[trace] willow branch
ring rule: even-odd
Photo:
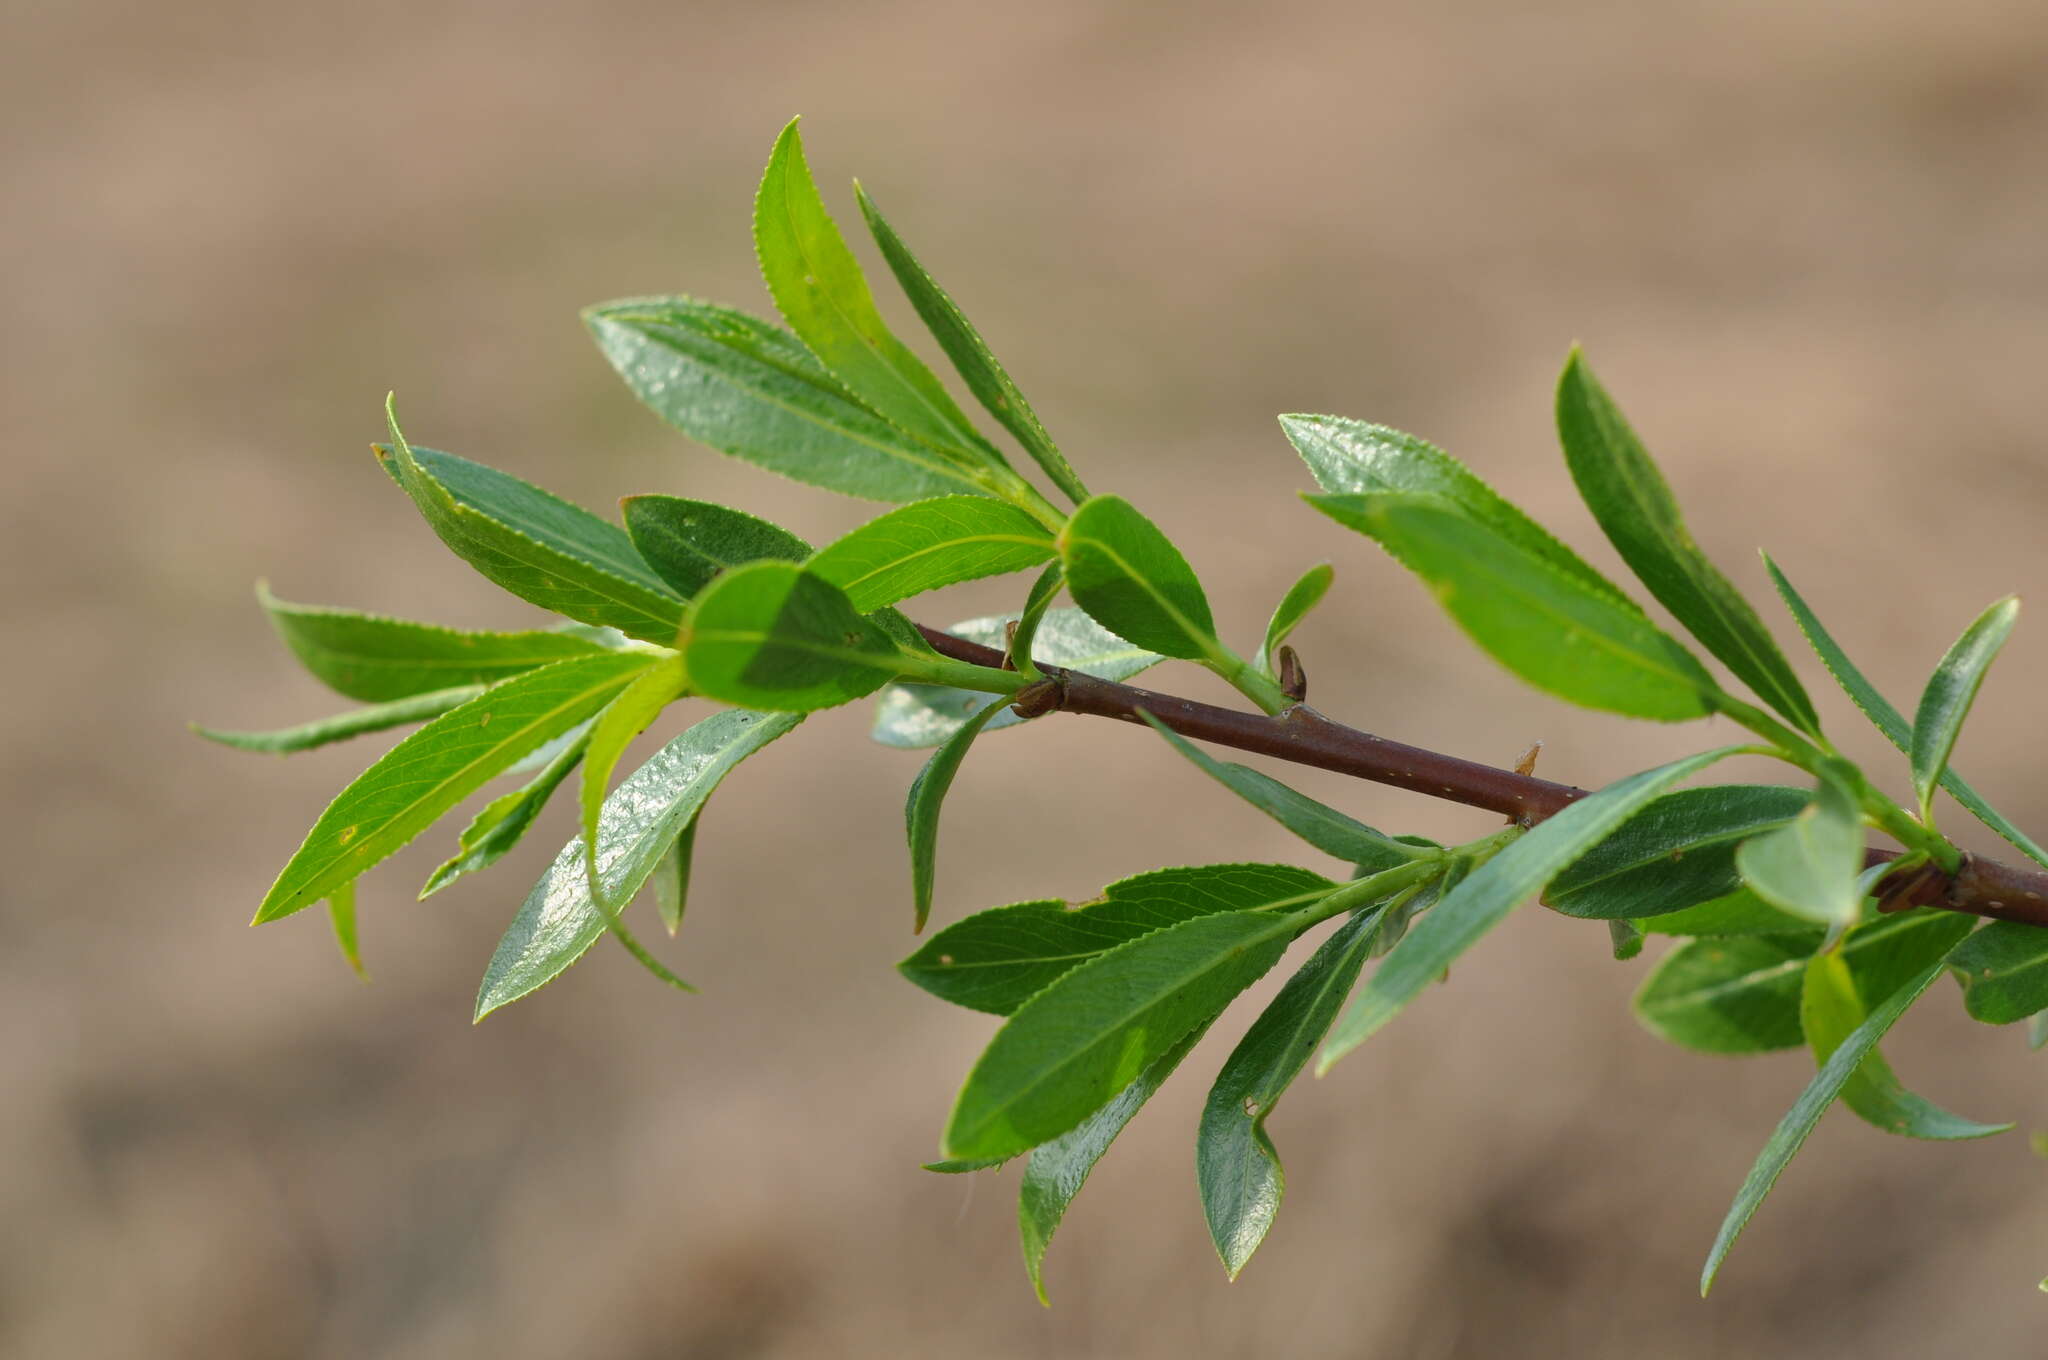
[[[1185,737],[1355,777],[1486,810],[1532,826],[1587,794],[1587,790],[1401,743],[1340,724],[1302,703],[1274,716],[1233,710],[1109,681],[1052,666],[1040,666],[1047,679],[1020,692],[1015,708],[1028,717],[1057,712],[1094,715],[1142,725],[1141,710]],[[2048,874],[1967,854],[1953,877],[1929,866],[1887,890],[1883,905],[1894,910],[1923,905],[1991,918],[2048,926]],[[1002,652],[920,624],[923,637],[942,655],[979,665],[1001,667]],[[1897,852],[1871,848],[1866,857],[1872,866],[1897,858]]]

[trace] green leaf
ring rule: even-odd
[[[581,760],[590,735],[586,726],[570,742],[566,743],[529,783],[488,803],[458,837],[458,853],[433,871],[420,893],[421,900],[464,875],[484,869],[496,862],[523,838],[553,793]]]
[[[1338,888],[1335,882],[1306,870],[1279,864],[1222,864],[1154,870],[1110,884],[1096,901],[1071,909],[1059,900],[1025,902],[983,911],[944,928],[897,967],[908,980],[945,1001],[993,1014],[1008,1015],[1048,985],[1082,963],[1144,935],[1203,916],[1230,911],[1289,911],[1317,902]]]
[[[387,401],[392,444],[375,446],[376,452],[443,542],[487,578],[530,603],[588,624],[615,627],[630,636],[665,645],[673,639],[683,603],[642,560],[623,529],[509,474],[447,454],[408,446]]]
[[[1799,1046],[1803,1038],[1799,1010],[1804,961],[1820,947],[1822,935],[1808,928],[1797,934],[1750,935],[1689,940],[1667,954],[1650,973],[1632,1001],[1637,1020],[1658,1037],[1685,1048],[1709,1054],[1751,1054]]]
[[[1143,936],[1075,967],[1020,1006],[995,1036],[963,1085],[944,1136],[943,1156],[964,1158],[1012,1156],[1067,1132],[1115,1097],[1192,1030],[1210,1019],[1276,963],[1305,922],[1295,913],[1227,912],[1199,917]]]
[[[1878,1049],[1874,1047],[1844,1083],[1840,1093],[1842,1100],[1865,1121],[1886,1132],[1929,1140],[1959,1140],[1979,1138],[2010,1130],[2013,1124],[1987,1125],[1957,1116],[1903,1088]],[[1868,1016],[1847,962],[1839,953],[1819,953],[1805,964],[1801,1014],[1806,1036],[1818,1064],[1822,1064]]]
[[[683,598],[693,597],[723,571],[761,560],[805,561],[812,553],[806,541],[772,523],[723,505],[663,495],[638,495],[621,500],[622,516],[629,538],[654,571]]]
[[[1819,721],[1808,694],[1753,608],[1697,546],[1659,469],[1575,347],[1559,380],[1555,414],[1568,466],[1582,496],[1611,543],[1651,593],[1712,653],[1783,717],[1808,735],[1819,735]]]
[[[1846,924],[1855,920],[1861,909],[1864,894],[1857,881],[1864,864],[1864,836],[1858,798],[1844,779],[1825,766],[1812,803],[1789,823],[1743,842],[1736,851],[1736,865],[1744,883],[1768,903],[1792,914],[1826,924]]]
[[[1267,1234],[1284,1195],[1285,1177],[1278,1153],[1264,1125],[1273,1108],[1301,1070],[1338,1014],[1370,953],[1382,913],[1374,910],[1359,913],[1329,938],[1277,994],[1230,1055],[1210,1091],[1201,1119],[1196,1156],[1197,1180],[1212,1241],[1231,1279],[1235,1279]]]
[[[806,565],[812,573],[844,590],[858,612],[866,613],[922,593],[959,582],[1028,569],[1054,558],[1056,551],[1049,533],[1031,516],[1009,504],[982,497],[951,496],[904,505],[860,527],[819,551]]]
[[[436,718],[475,699],[486,691],[483,685],[467,685],[378,704],[288,728],[268,731],[238,731],[214,729],[191,723],[190,730],[209,740],[239,749],[264,753],[290,754],[366,734]]]
[[[1310,568],[1287,591],[1270,619],[1257,661],[1270,675],[1273,671],[1273,656],[1300,622],[1325,596],[1334,579],[1334,568],[1327,562]]]
[[[1950,956],[1952,950],[1969,935],[1978,923],[1969,916],[1945,910],[1925,908],[1883,914],[1850,930],[1835,952],[1846,961],[1864,1009],[1874,1007],[1912,979],[1927,966]]]
[[[2048,1009],[2048,929],[2016,922],[1992,922],[1965,940],[1948,959],[1962,983],[1965,1008],[1974,1019],[1990,1024],[2004,1024],[2026,1019]]]
[[[1025,398],[968,319],[910,251],[857,181],[855,195],[871,232],[889,266],[924,323],[933,334],[974,396],[1021,444],[1060,490],[1078,504],[1090,495]]]
[[[1279,422],[1324,492],[1336,496],[1375,493],[1410,493],[1442,498],[1499,538],[1540,559],[1582,585],[1633,609],[1624,592],[1475,475],[1462,463],[1424,441],[1387,427],[1339,417],[1312,415],[1282,415]]]
[[[1162,531],[1119,496],[1093,496],[1074,511],[1059,539],[1070,595],[1096,622],[1143,647],[1180,659],[1207,660],[1219,655],[1212,615],[1202,586],[1187,562]]]
[[[488,684],[554,661],[588,655],[603,648],[590,640],[557,631],[471,632],[327,607],[288,603],[275,597],[259,582],[257,596],[284,642],[310,673],[341,695],[378,704],[447,689]]]
[[[1944,656],[1926,686],[1917,708],[1910,746],[1914,783],[1923,821],[1931,825],[1933,796],[1988,668],[2008,638],[2017,619],[2019,600],[2009,596],[1987,608],[1968,628]]]
[[[1685,648],[1646,619],[1634,605],[1594,588],[1436,498],[1386,494],[1308,497],[1308,502],[1339,522],[1377,539],[1396,559],[1420,576],[1452,618],[1489,654],[1528,683],[1572,702],[1625,715],[1671,721],[1700,717],[1714,711],[1718,691],[1709,675]]]
[[[1624,778],[1575,802],[1533,828],[1473,872],[1411,928],[1344,1013],[1317,1062],[1318,1075],[1392,1019],[1516,906],[1543,891],[1559,873],[1604,839],[1668,787],[1740,749],[1729,747],[1692,756]]]
[[[1306,842],[1328,854],[1356,865],[1362,875],[1416,860],[1437,857],[1429,850],[1397,841],[1257,771],[1236,763],[1219,762],[1167,727],[1152,714],[1141,710],[1139,715],[1185,757],[1203,771]]]
[[[733,569],[703,590],[692,602],[678,641],[691,690],[724,702],[775,710],[802,711],[839,705],[869,694],[905,669],[905,656],[895,641],[872,620],[862,616],[836,586],[794,564],[766,560]]]
[[[356,885],[351,881],[335,889],[327,900],[330,922],[337,944],[345,960],[356,975],[365,982],[369,980],[361,958],[358,938],[356,908]]]
[[[1070,669],[1111,681],[1125,681],[1165,659],[1160,654],[1138,647],[1103,628],[1079,608],[1047,609],[1032,642],[1033,655],[1040,664]],[[939,745],[988,702],[985,693],[946,686],[900,683],[888,686],[879,697],[871,738],[885,745],[909,750]],[[955,636],[1002,649],[1007,625],[1019,618],[1014,613],[966,620],[946,629]],[[984,731],[992,732],[1028,721],[1007,708],[988,723]]]
[[[698,813],[692,815],[669,849],[658,862],[652,878],[655,891],[657,912],[671,938],[679,932],[684,917],[696,835],[701,816],[701,807]]]
[[[586,866],[591,888],[601,906],[615,915],[626,903],[607,900],[600,889],[596,854],[598,824],[611,776],[626,748],[646,729],[666,706],[684,693],[686,684],[681,655],[666,655],[640,675],[601,712],[591,729],[584,754],[581,793],[582,828],[587,847]]]
[[[1665,915],[1727,896],[1740,886],[1734,859],[1739,841],[1790,821],[1812,801],[1803,790],[1770,785],[1721,785],[1681,790],[1657,799],[1556,878],[1545,895],[1545,903],[1565,915],[1581,918],[1630,919]]]
[[[1732,893],[1672,913],[1636,919],[1636,923],[1647,933],[1699,937],[1766,934],[1811,933],[1811,923],[1772,907],[1747,889],[1738,889]]]
[[[859,498],[895,502],[981,489],[972,469],[926,446],[858,402],[795,334],[740,311],[684,297],[651,297],[607,303],[585,310],[585,320],[602,352],[637,397],[665,422],[699,443],[787,478]]]
[[[2048,1011],[2042,1011],[2029,1018],[2028,1041],[2031,1050],[2038,1051],[2048,1044]]]
[[[1072,1130],[1031,1150],[1020,1186],[1019,1205],[1020,1234],[1028,1273],[1042,1305],[1048,1302],[1042,1276],[1043,1260],[1051,1238],[1095,1165],[1116,1138],[1201,1039],[1209,1027],[1206,1021],[1153,1061],[1128,1087]]]
[[[1063,564],[1055,560],[1034,580],[1014,629],[1005,641],[1005,654],[1011,667],[1028,676],[1036,677],[1042,674],[1033,655],[1037,633],[1052,602],[1063,588],[1065,583]]]
[[[886,419],[957,462],[1000,468],[1002,459],[979,435],[930,370],[886,328],[859,265],[824,207],[806,163],[796,120],[792,120],[777,139],[755,201],[754,238],[762,272],[774,301],[791,328],[857,399]]]
[[[712,714],[673,739],[613,791],[600,816],[598,831],[599,878],[605,901],[626,902],[645,884],[716,787],[735,765],[798,725],[803,716],[730,709]],[[592,898],[585,862],[584,840],[580,835],[566,844],[522,905],[490,960],[476,1003],[476,1019],[525,996],[563,972],[607,932],[607,914]]]
[[[1839,646],[1767,553],[1763,560],[1784,603],[1822,662],[1855,704],[1899,751],[1908,753],[1913,731],[1899,711],[1875,689]],[[1939,784],[1977,819],[2040,864],[2048,867],[2048,849],[2042,848],[1999,813],[1952,769],[1943,769]]]
[[[642,653],[605,653],[551,664],[503,682],[409,735],[354,781],[329,805],[266,895],[254,918],[257,924],[287,916],[319,900],[404,846],[424,829],[541,742],[596,712],[654,660]]]
[[[1936,964],[1879,1005],[1836,1048],[1776,1128],[1741,1187],[1722,1224],[1701,1274],[1701,1293],[1706,1296],[1728,1251],[1826,1110],[1889,1029],[1938,976],[1942,965]]]
[[[933,898],[939,815],[945,797],[972,742],[995,711],[1008,705],[1008,698],[998,698],[956,731],[932,756],[910,786],[906,806],[906,826],[912,869],[915,932],[921,933],[929,917]]]

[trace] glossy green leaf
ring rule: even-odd
[[[554,735],[592,715],[654,661],[641,653],[607,653],[554,663],[503,682],[409,735],[357,778],[328,807],[266,895],[254,918],[257,923],[278,919],[312,904],[390,855],[520,757]]]
[[[1070,1131],[1031,1150],[1020,1186],[1019,1203],[1020,1235],[1028,1273],[1041,1303],[1048,1303],[1042,1275],[1043,1261],[1051,1238],[1094,1167],[1120,1133],[1206,1033],[1210,1022],[1203,1022],[1156,1059],[1118,1095]]]
[[[309,672],[340,694],[366,702],[381,703],[432,692],[488,684],[554,661],[590,654],[602,648],[588,639],[557,631],[470,632],[333,608],[290,603],[277,599],[259,582],[257,596],[283,641]]]
[[[1813,801],[1789,823],[1742,842],[1734,859],[1744,884],[1770,904],[1795,915],[1826,924],[1848,924],[1859,914],[1864,894],[1856,881],[1864,866],[1864,834],[1857,798],[1844,779],[1830,772],[1822,774]]]
[[[944,928],[897,967],[909,981],[948,1002],[999,1015],[1008,1015],[1048,985],[1082,963],[1140,937],[1198,917],[1232,911],[1289,911],[1310,905],[1336,890],[1337,883],[1307,870],[1279,864],[1222,864],[1154,870],[1110,884],[1097,900],[1072,907],[1058,900],[1025,902],[983,911]]]
[[[605,902],[628,902],[649,879],[719,783],[738,763],[797,726],[803,716],[730,709],[712,714],[673,739],[613,791],[600,815],[598,833],[598,875]],[[476,1019],[531,993],[569,967],[607,931],[607,915],[592,897],[580,835],[566,844],[521,906],[490,961],[476,1003]]]
[[[1258,657],[1258,663],[1269,674],[1273,674],[1274,656],[1301,621],[1326,595],[1334,579],[1334,568],[1327,562],[1310,568],[1286,592],[1270,619]]]
[[[1070,595],[1096,622],[1142,647],[1179,659],[1203,660],[1218,653],[1210,607],[1202,587],[1188,563],[1162,531],[1119,496],[1092,497],[1073,512],[1059,540]]]
[[[1865,1011],[1877,1005],[1931,964],[1948,957],[1978,923],[1967,915],[1930,907],[1882,914],[1853,928],[1835,951],[1847,964]]]
[[[1293,913],[1228,912],[1203,916],[1141,937],[1076,966],[1018,1008],[994,1037],[963,1085],[944,1136],[942,1153],[949,1157],[997,1157],[1017,1154],[1068,1132],[1123,1091],[1192,1030],[1210,1019],[1276,963],[1305,922]]]
[[[1901,713],[1875,689],[1830,635],[1806,602],[1767,554],[1763,560],[1784,603],[1820,659],[1845,692],[1870,721],[1901,752],[1909,752],[1913,730]],[[1944,769],[1939,784],[1977,819],[2040,864],[2048,867],[2048,849],[2044,849],[1999,813],[1952,769]]]
[[[1106,630],[1078,608],[1047,609],[1032,641],[1034,656],[1041,664],[1074,670],[1106,680],[1125,681],[1165,659],[1159,653],[1136,646]],[[889,685],[879,696],[871,738],[882,744],[909,750],[941,744],[988,701],[982,692],[943,686],[902,683]],[[955,623],[946,630],[959,637],[997,648],[1005,646],[1005,629],[1018,615],[997,615]],[[1007,708],[986,724],[989,733],[1026,721]]]
[[[1648,933],[1678,936],[1707,937],[1741,935],[1810,933],[1813,924],[1769,905],[1746,889],[1738,888],[1734,892],[1675,912],[1636,919],[1636,924]]]
[[[1886,1132],[1929,1140],[1960,1140],[1980,1138],[2009,1130],[2013,1124],[1989,1125],[1958,1117],[1902,1087],[1880,1051],[1874,1045],[1855,1071],[1843,1082],[1839,1098],[1865,1121]],[[1831,1054],[1867,1017],[1868,1012],[1846,960],[1838,953],[1820,953],[1806,963],[1800,1012],[1806,1036],[1818,1064],[1824,1065]]]
[[[1931,823],[1933,796],[1988,669],[2016,624],[2020,601],[2014,596],[1994,603],[1971,624],[1941,660],[1923,692],[1917,708],[1909,752],[1922,820]]]
[[[1284,415],[1279,418],[1284,432],[1304,459],[1322,491],[1336,497],[1377,493],[1409,493],[1443,498],[1500,539],[1541,560],[1589,589],[1634,609],[1624,592],[1459,462],[1423,440],[1386,427],[1340,417],[1312,415]]]
[[[1701,1290],[1703,1296],[1710,1290],[1722,1262],[1753,1214],[1841,1090],[1901,1015],[1911,1006],[1942,971],[1935,965],[1871,1010],[1871,1014],[1839,1044],[1778,1125],[1745,1180],[1723,1222],[1702,1271]]]
[[[1057,555],[1051,536],[1034,518],[1010,504],[982,497],[953,496],[907,504],[874,519],[819,551],[807,564],[810,571],[844,591],[857,611],[865,613],[946,585],[1035,567]]]
[[[214,729],[191,723],[190,730],[206,739],[238,749],[262,753],[289,754],[368,734],[434,719],[483,695],[485,686],[469,685],[380,703],[289,728],[265,731],[241,731]]]
[[[837,587],[794,564],[768,561],[731,569],[695,598],[677,640],[691,690],[724,702],[777,710],[800,711],[835,706],[871,693],[903,670],[905,658],[897,643],[873,621],[860,615]]]
[[[1799,1046],[1803,1038],[1799,1010],[1804,961],[1818,949],[1823,936],[1809,927],[1800,933],[1689,939],[1659,961],[1633,999],[1637,1019],[1655,1035],[1682,1047],[1710,1054],[1750,1054]]]
[[[684,297],[650,297],[606,303],[586,310],[584,318],[600,349],[637,397],[666,423],[708,447],[790,479],[864,499],[899,502],[980,489],[971,469],[925,445],[864,406],[790,331],[740,311]]]
[[[910,785],[906,806],[906,829],[912,869],[915,932],[921,933],[929,917],[934,891],[938,827],[941,807],[970,745],[988,720],[1009,701],[1001,697],[985,707],[959,729],[932,756]]]
[[[592,892],[606,909],[614,913],[625,906],[624,900],[613,902],[602,896],[597,869],[598,824],[611,777],[626,748],[650,725],[663,709],[684,693],[686,684],[681,655],[669,654],[644,671],[601,712],[591,728],[584,753],[580,804],[584,839],[587,847],[586,866]]]
[[[1630,919],[1664,915],[1724,897],[1740,887],[1734,860],[1738,843],[1762,831],[1785,824],[1812,801],[1804,790],[1770,785],[1721,785],[1681,790],[1657,799],[1560,875],[1545,894],[1545,903],[1565,915],[1582,918]]]
[[[1556,397],[1556,419],[1567,463],[1582,496],[1611,543],[1651,593],[1711,652],[1778,713],[1807,734],[1819,734],[1819,722],[1808,694],[1753,608],[1695,544],[1667,483],[1613,401],[1575,348],[1561,376]]]
[[[362,980],[368,981],[368,976],[361,958],[357,926],[356,903],[356,884],[351,881],[335,889],[327,900],[330,923],[338,947],[353,972]]]
[[[1496,660],[1530,684],[1577,704],[1633,716],[1673,722],[1714,712],[1717,688],[1698,660],[1628,603],[1591,587],[1437,498],[1389,494],[1309,497],[1309,502],[1337,521],[1376,539],[1398,560],[1420,576],[1452,618]]]
[[[1077,504],[1090,495],[1039,420],[1036,413],[959,307],[929,274],[856,181],[855,192],[861,211],[884,257],[921,319],[933,334],[974,396],[1021,444],[1054,483]]]
[[[524,837],[553,793],[581,761],[590,733],[586,725],[546,763],[529,783],[488,803],[459,835],[457,854],[436,868],[420,891],[422,900],[466,874],[482,870],[495,863]]]
[[[674,590],[686,598],[693,597],[723,571],[761,560],[805,561],[812,553],[806,541],[768,521],[722,505],[663,495],[638,495],[621,500],[622,517],[628,536],[652,569]]]
[[[791,328],[856,398],[893,424],[955,460],[999,466],[1001,462],[928,368],[890,332],[877,309],[860,267],[825,208],[808,169],[796,120],[789,122],[775,144],[755,201],[754,240],[763,275],[778,308]]]
[[[1231,1279],[1235,1279],[1266,1236],[1284,1195],[1285,1177],[1278,1153],[1265,1127],[1269,1115],[1336,1018],[1369,955],[1380,920],[1379,910],[1360,912],[1333,934],[1286,984],[1249,1029],[1224,1064],[1208,1096],[1200,1122],[1196,1156],[1197,1180],[1211,1239]]]
[[[701,817],[701,806],[699,812],[691,816],[668,850],[660,859],[652,876],[658,914],[670,936],[675,936],[680,930],[686,909],[688,886],[691,875],[695,840]]]
[[[1064,568],[1060,562],[1054,561],[1034,580],[1013,631],[1008,636],[1004,648],[1010,666],[1025,675],[1035,677],[1042,674],[1033,655],[1038,631],[1053,601],[1064,587]]]
[[[1483,864],[1414,924],[1346,1010],[1318,1059],[1318,1075],[1380,1029],[1518,905],[1543,891],[1555,877],[1672,785],[1738,750],[1731,747],[1687,757],[1619,780],[1573,803],[1536,826]]]
[[[1962,983],[1965,1007],[1972,1017],[1985,1023],[2004,1024],[2026,1019],[2048,1009],[2048,929],[2022,923],[1994,921],[1972,935],[1948,957]]]
[[[1163,724],[1154,715],[1141,711],[1140,715],[1181,754],[1207,774],[1315,848],[1357,866],[1361,874],[1375,872],[1418,859],[1433,858],[1432,852],[1394,839],[1255,770],[1239,764],[1218,761]]]
[[[443,543],[487,578],[531,604],[585,623],[615,627],[628,635],[665,645],[672,641],[684,603],[643,561],[623,529],[509,474],[441,452],[408,446],[392,417],[392,444],[376,450]]]

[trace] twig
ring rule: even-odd
[[[1352,776],[1499,813],[1528,827],[1586,795],[1587,790],[1396,742],[1337,723],[1302,703],[1275,716],[1237,711],[1138,688],[1051,666],[1040,666],[1047,679],[1019,693],[1015,707],[1029,717],[1054,712],[1087,714],[1140,724],[1140,709],[1186,737]],[[1923,905],[1991,918],[2048,926],[2048,874],[1967,854],[1954,877],[1926,870],[1891,888],[1883,901],[1887,911]],[[1001,667],[1002,652],[919,624],[925,638],[941,655],[983,666]],[[1897,852],[1871,848],[1866,861],[1873,865],[1897,858]]]

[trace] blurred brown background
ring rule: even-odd
[[[182,723],[282,724],[343,706],[294,670],[248,595],[259,575],[284,596],[483,626],[531,617],[443,552],[365,453],[396,386],[412,433],[598,505],[649,489],[732,500],[822,540],[865,511],[688,446],[635,406],[584,338],[575,309],[603,297],[682,289],[765,310],[746,232],[753,183],[777,127],[796,111],[843,221],[856,171],[994,342],[1095,487],[1133,494],[1187,544],[1240,638],[1309,561],[1338,562],[1339,591],[1300,635],[1322,708],[1389,734],[1503,762],[1540,736],[1551,776],[1592,784],[1717,737],[1568,712],[1481,661],[1390,563],[1292,500],[1308,481],[1271,421],[1280,409],[1367,415],[1439,440],[1605,565],[1615,561],[1570,492],[1548,424],[1548,384],[1578,337],[1665,462],[1703,544],[1766,597],[1752,549],[1766,544],[1899,701],[1984,602],[2048,580],[2040,374],[2048,370],[2048,17],[2010,3],[1417,5],[235,4],[10,4],[0,77],[5,96],[7,498],[6,939],[0,973],[0,1354],[14,1356],[1660,1356],[2040,1353],[2048,1180],[2023,1131],[2048,1121],[2042,1066],[2015,1032],[1973,1027],[1945,989],[1890,1044],[1906,1079],[1974,1116],[2021,1119],[2021,1135],[1946,1148],[1886,1140],[1839,1113],[1824,1124],[1702,1304],[1695,1274],[1728,1198],[1807,1071],[1802,1055],[1725,1063],[1661,1048],[1625,1011],[1649,960],[1614,965],[1601,928],[1523,913],[1412,1013],[1275,1117],[1294,1192],[1265,1251],[1232,1287],[1208,1250],[1190,1174],[1194,1112],[1243,1020],[1227,1022],[1105,1162],[1052,1250],[1045,1312],[1017,1263],[1010,1173],[975,1184],[918,1171],[989,1022],[925,998],[889,968],[912,945],[897,805],[917,761],[864,743],[865,712],[829,715],[743,770],[711,806],[678,965],[705,994],[675,997],[606,947],[548,991],[472,1029],[469,1000],[499,930],[570,824],[560,806],[514,861],[422,906],[412,891],[453,839],[444,826],[365,884],[366,989],[340,966],[317,912],[253,932],[247,915],[324,800],[374,754],[367,743],[277,762],[200,744]],[[940,917],[1176,861],[1297,857],[1297,846],[1139,733],[1063,717],[977,748],[947,810]],[[2034,697],[2048,644],[2036,618],[1994,675],[1958,762],[2023,824],[2048,825]],[[1301,781],[1390,829],[1473,836],[1488,818],[1365,786]],[[1001,607],[1017,584],[919,603],[934,622]],[[1859,756],[1879,747],[1830,693],[1833,726]]]

